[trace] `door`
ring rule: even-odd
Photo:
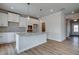
[[[71,23],[71,35],[79,35],[79,23],[78,22],[75,22]]]
[[[42,23],[42,32],[45,32],[45,23]]]

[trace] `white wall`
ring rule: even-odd
[[[42,32],[42,23],[46,22],[45,21],[45,17],[41,17],[40,19],[39,17],[39,32]]]
[[[46,25],[46,31],[48,34],[48,39],[59,41],[61,42],[62,41],[65,39],[66,32],[65,27],[65,20],[64,15],[62,11],[55,13],[51,15],[47,16],[44,17]]]
[[[66,27],[67,25],[66,30],[66,36],[69,37],[70,35],[70,20],[67,20],[67,24]]]

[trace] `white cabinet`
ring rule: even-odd
[[[15,33],[11,32],[9,33],[0,33],[0,44],[8,43],[15,42]]]
[[[12,13],[8,13],[8,21],[13,22],[19,22],[19,15],[17,14]]]
[[[28,19],[25,17],[20,16],[19,19],[20,17],[19,23],[19,27],[27,27],[28,25],[39,24],[39,20],[34,19],[32,18]]]
[[[29,19],[27,19],[28,25],[33,25],[33,19],[31,18]]]
[[[7,14],[5,13],[0,12],[0,26],[8,26],[8,21]]]
[[[33,20],[33,24],[39,24],[39,20],[35,19],[31,19]]]
[[[27,27],[27,19],[23,17],[20,17],[19,26],[20,27]]]
[[[39,20],[31,18],[28,20],[28,25],[39,24]]]

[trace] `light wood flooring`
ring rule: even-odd
[[[27,51],[25,51],[17,55],[79,55],[79,37],[72,37],[70,38],[69,38],[62,42],[52,41],[54,40],[48,40],[48,42],[36,47],[31,49]],[[8,44],[0,45],[0,54],[3,55],[16,55],[17,54],[15,48],[15,43],[11,44]]]

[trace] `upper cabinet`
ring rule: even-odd
[[[39,24],[39,20],[31,18],[28,20],[26,21],[28,21],[28,25]]]
[[[19,15],[17,14],[12,13],[8,13],[8,21],[13,22],[19,22]]]
[[[33,24],[39,24],[39,20],[35,19],[31,19],[33,20]]]
[[[20,17],[19,23],[19,27],[27,27],[27,19],[23,17]]]
[[[8,21],[7,14],[5,13],[0,12],[0,26],[8,26]]]
[[[32,18],[28,19],[27,18],[27,22],[29,23],[26,24],[31,25],[33,24],[33,22]]]

